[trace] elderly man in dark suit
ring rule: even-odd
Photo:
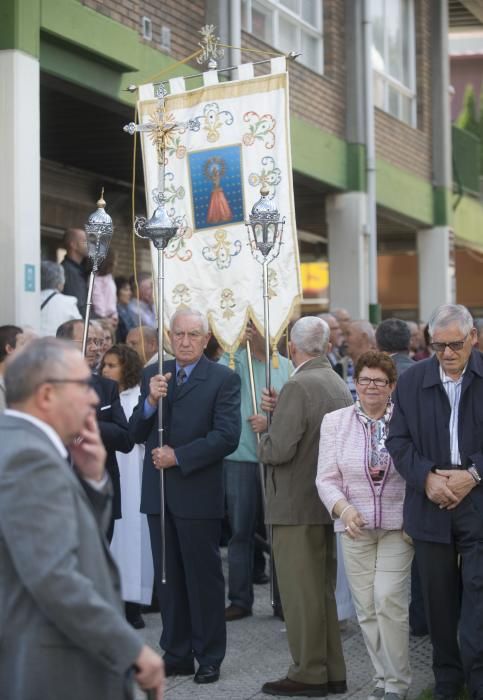
[[[146,442],[141,502],[141,511],[148,515],[156,585],[163,623],[163,630],[160,643],[165,652],[166,675],[190,675],[194,673],[194,658],[200,665],[193,680],[199,684],[218,681],[220,666],[226,651],[226,631],[224,613],[224,582],[219,551],[222,518],[224,514],[223,459],[237,447],[240,435],[240,378],[228,368],[209,361],[202,353],[209,339],[208,322],[199,312],[183,308],[171,318],[170,337],[175,360],[165,363],[166,374],[162,377],[155,366],[147,367],[144,372],[139,403],[130,419],[130,431],[137,443]],[[165,469],[166,525],[166,583],[162,583],[159,469]],[[158,399],[163,397],[164,446],[158,449]]]
[[[434,693],[435,700],[454,700],[466,681],[471,699],[483,699],[483,565],[482,547],[483,515],[483,355],[475,348],[476,334],[471,315],[464,306],[447,304],[437,308],[429,321],[430,346],[436,355],[413,365],[398,381],[394,397],[394,410],[386,444],[396,467],[406,481],[404,512],[404,529],[413,538],[433,651],[433,669],[436,683]]]
[[[92,388],[90,372],[79,351],[68,344],[51,338],[43,338],[32,342],[9,363],[5,376],[8,409],[0,419],[0,597],[2,601],[0,635],[0,696],[6,700],[32,700],[37,697],[52,700],[117,700],[134,697],[129,676],[136,666],[136,677],[143,688],[157,688],[156,698],[161,699],[162,661],[141,639],[124,619],[119,591],[120,581],[103,532],[109,521],[112,489],[104,467],[105,453],[95,419],[97,396]],[[70,465],[68,450],[76,465],[75,471]]]

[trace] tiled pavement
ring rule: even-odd
[[[272,616],[269,598],[269,586],[255,586],[255,597],[254,616],[227,625],[228,635],[227,655],[221,669],[220,682],[203,686],[193,683],[192,677],[167,678],[165,695],[166,700],[231,700],[266,699],[270,697],[261,693],[261,687],[264,682],[285,676],[290,660],[284,623]],[[365,700],[372,686],[372,668],[356,620],[350,620],[344,623],[342,634],[348,677],[348,691],[347,695],[328,696],[338,700]],[[422,690],[432,685],[431,658],[431,648],[428,638],[411,638],[410,649],[413,680],[409,698],[416,698]],[[147,626],[143,632],[145,640],[159,651],[160,615],[151,614],[144,616]],[[141,692],[137,697],[141,700],[144,696]]]

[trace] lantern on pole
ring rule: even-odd
[[[106,259],[113,234],[113,226],[112,219],[105,209],[106,203],[103,197],[104,193],[104,188],[102,188],[100,198],[96,204],[97,208],[88,218],[85,227],[87,242],[87,256],[91,264],[91,269],[89,281],[82,347],[82,351],[85,357],[89,324],[92,302],[92,295],[95,278],[99,268],[104,261]]]

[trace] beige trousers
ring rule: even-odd
[[[345,568],[357,615],[367,649],[375,670],[374,682],[387,691],[405,697],[411,682],[411,673],[409,665],[409,586],[413,547],[406,535],[400,530],[388,530],[377,529],[363,531],[360,538],[353,540],[344,534],[341,539]]]
[[[335,538],[332,525],[273,525],[273,547],[280,594],[287,630],[288,643],[293,660],[287,675],[291,680],[313,684],[323,684],[329,681],[341,681],[347,679],[339,628],[334,590],[336,581]]]

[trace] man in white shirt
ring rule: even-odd
[[[8,409],[0,419],[0,441],[2,448],[0,459],[0,597],[2,601],[2,628],[0,636],[0,687],[5,697],[26,700],[36,697],[76,700],[114,700],[134,697],[130,677],[134,670],[139,686],[157,690],[157,699],[161,699],[162,661],[141,639],[124,618],[119,592],[119,579],[103,533],[110,518],[111,485],[104,469],[105,452],[94,416],[98,398],[92,387],[90,370],[78,350],[59,340],[43,338],[32,342],[7,364],[5,382]],[[69,464],[67,446],[76,471]]]

